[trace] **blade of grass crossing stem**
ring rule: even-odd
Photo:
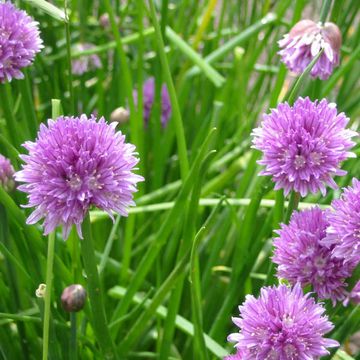
[[[228,354],[228,351],[206,334],[204,334],[205,342],[207,349],[214,355],[219,358],[222,358]],[[175,324],[177,328],[185,334],[194,337],[194,328],[193,324],[186,319],[180,315],[176,315]],[[118,286],[113,287],[115,288],[110,289],[109,294],[112,297],[116,299],[121,299],[126,292],[125,288]],[[132,300],[133,303],[147,307],[149,306],[151,300],[146,300],[144,303],[144,296],[137,294],[135,294]],[[166,318],[168,310],[165,306],[160,305],[156,310],[156,315],[162,318]]]
[[[123,342],[120,346],[119,350],[122,354],[127,353],[132,345],[136,343],[141,334],[145,330],[144,326],[151,318],[156,311],[156,310],[170,290],[177,284],[184,274],[184,271],[189,261],[189,254],[191,253],[191,249],[189,246],[183,253],[177,265],[154,296],[148,308],[140,317],[132,328],[128,332]],[[201,168],[203,169],[207,168],[210,160],[212,158],[213,152],[211,152],[204,160]],[[206,228],[204,225],[196,235],[193,241],[196,244],[201,239],[200,237]],[[194,335],[200,336],[195,330]],[[205,349],[204,354],[206,354],[205,343],[203,349]],[[200,189],[198,189],[196,193],[200,193]],[[201,357],[202,359],[206,359],[206,357]],[[198,185],[201,183],[198,180]],[[175,323],[175,317],[174,319],[174,325]]]
[[[165,297],[168,293],[177,283],[180,277],[184,272],[188,263],[190,250],[184,256],[161,286],[154,296],[150,303],[148,308],[143,312],[132,327],[127,333],[124,339],[121,343],[119,349],[119,353],[126,354],[130,349],[138,340],[143,331],[144,331],[147,324],[152,317],[156,310],[161,304]]]
[[[167,85],[171,101],[174,122],[176,133],[178,152],[180,166],[181,176],[182,180],[185,180],[187,175],[189,171],[189,165],[187,153],[187,148],[185,136],[181,114],[177,97],[173,81],[171,75],[170,69],[165,51],[164,43],[159,23],[157,19],[155,7],[153,0],[149,0],[150,8],[150,12],[151,18],[155,31],[155,35],[158,46],[158,51],[161,63],[163,68],[165,81]]]
[[[193,190],[190,201],[187,207],[181,243],[178,252],[178,262],[182,257],[192,246],[191,241],[195,235],[195,227],[197,216],[197,212],[202,185],[204,175],[209,167],[208,164],[215,154],[215,151],[211,151],[204,160],[199,171],[199,175],[194,182]],[[159,360],[163,360],[168,359],[170,348],[170,344],[172,343],[175,329],[175,320],[176,316],[179,311],[179,308],[183,291],[184,281],[184,275],[179,281],[170,298],[168,315],[165,322],[163,336],[160,351]],[[171,246],[177,248],[177,244],[172,242]]]
[[[205,76],[207,76],[209,80],[213,82],[215,86],[219,87],[223,84],[225,80],[223,76],[218,72],[207,62],[195,51],[177,34],[168,26],[166,29],[166,35],[170,42],[174,45],[186,56],[196,65],[201,69]]]
[[[111,338],[107,323],[105,311],[97,266],[91,231],[91,227],[89,214],[87,214],[82,225],[82,229],[84,238],[81,242],[81,253],[85,270],[87,277],[87,285],[91,308],[93,329],[105,359],[117,359],[115,347]]]
[[[258,183],[250,202],[249,206],[246,210],[243,221],[241,223],[239,238],[237,242],[238,246],[236,247],[235,252],[232,271],[231,275],[230,288],[228,292],[227,297],[222,306],[212,326],[210,333],[215,339],[220,337],[224,327],[229,319],[231,309],[235,305],[234,301],[238,293],[237,285],[239,276],[246,263],[249,249],[249,244],[252,238],[257,211],[260,205],[261,200],[270,188],[271,179],[266,177],[267,178],[259,178]]]
[[[132,141],[137,147],[138,152],[141,160],[143,158],[143,154],[144,146],[142,139],[143,125],[143,120],[139,117],[139,113],[135,109],[134,99],[132,93],[133,89],[132,78],[129,65],[128,64],[122,41],[118,27],[114,10],[111,4],[110,0],[105,0],[104,3],[106,9],[109,16],[111,27],[116,44],[116,49],[120,58],[122,75],[123,75],[123,81],[125,89],[126,96],[128,101],[130,112],[130,124]],[[139,164],[140,170],[141,174],[143,166],[141,162]]]
[[[270,13],[252,25],[236,36],[231,39],[211,53],[203,59],[210,64],[214,62],[223,58],[237,46],[238,46],[259,32],[263,29],[276,21],[277,17],[275,14]],[[198,68],[194,67],[189,70],[188,76],[197,75],[200,71]]]
[[[158,254],[165,243],[167,238],[171,232],[174,224],[178,220],[180,216],[187,198],[188,197],[193,186],[193,179],[198,176],[201,164],[206,155],[207,148],[214,134],[215,129],[212,129],[204,142],[180,191],[173,208],[171,210],[164,221],[158,232],[153,236],[151,245],[138,267],[131,281],[127,291],[122,301],[115,310],[112,318],[112,322],[126,313],[131,302],[132,298],[141,285],[144,279],[150,270],[153,263]],[[120,327],[114,327],[114,332],[118,333]]]
[[[46,282],[45,301],[44,312],[43,335],[43,360],[48,360],[49,342],[50,315],[51,303],[52,282],[53,278],[54,249],[55,247],[55,238],[56,230],[53,230],[48,237],[47,267],[46,268]],[[52,99],[52,116],[55,120],[60,114],[60,101],[56,99]]]

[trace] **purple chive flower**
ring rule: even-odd
[[[326,246],[332,247],[333,257],[343,258],[346,263],[351,262],[357,265],[360,261],[360,181],[354,178],[352,183],[352,187],[345,188],[340,199],[334,200],[332,202],[333,211],[329,212],[328,219],[330,225],[327,229],[327,235],[323,242]]]
[[[142,177],[133,173],[134,168],[138,162],[134,145],[125,143],[125,136],[115,131],[116,123],[107,124],[103,117],[98,121],[93,115],[88,119],[85,114],[78,117],[59,117],[56,121],[48,119],[48,125],[41,124],[36,142],[25,142],[24,147],[29,151],[29,155],[20,156],[25,162],[23,169],[15,174],[15,179],[26,184],[20,185],[18,189],[28,194],[29,204],[26,206],[36,208],[27,220],[27,224],[33,224],[44,218],[44,230],[45,235],[51,232],[59,225],[63,225],[63,238],[67,238],[72,225],[76,225],[79,236],[82,237],[81,226],[84,217],[92,205],[104,210],[111,216],[113,211],[127,217],[127,207],[134,205],[133,198],[137,182],[144,181]]]
[[[272,109],[270,114],[265,114],[261,127],[253,130],[253,147],[263,152],[263,158],[258,163],[266,167],[259,175],[270,175],[275,183],[275,190],[284,189],[285,195],[289,194],[291,190],[298,192],[304,197],[310,192],[316,193],[319,189],[324,196],[326,192],[325,184],[336,190],[337,186],[332,177],[345,175],[346,171],[340,169],[340,163],[347,158],[356,156],[349,150],[356,144],[350,139],[358,133],[345,128],[349,120],[344,113],[338,114],[334,103],[328,103],[326,99],[312,102],[309,98],[299,98],[292,107],[287,102],[279,104],[276,109]]]
[[[283,39],[277,42],[282,50],[278,52],[282,60],[290,70],[300,75],[310,63],[319,53],[323,48],[324,51],[312,69],[310,73],[313,78],[319,78],[324,81],[332,74],[334,67],[339,66],[339,58],[342,39],[341,33],[338,27],[332,23],[326,23],[322,25],[309,20],[302,20],[291,29],[290,33],[285,35]]]
[[[349,296],[349,299],[355,304],[360,304],[360,281],[358,281],[355,285],[351,292]]]
[[[89,71],[97,69],[102,67],[101,61],[98,55],[96,54],[93,54],[89,55],[82,55],[79,57],[72,60],[72,70],[73,74],[77,75],[81,75]],[[75,52],[80,52],[93,49],[95,45],[89,43],[86,43],[82,44],[77,44],[75,48]]]
[[[155,80],[152,76],[151,78],[147,79],[143,85],[143,96],[144,114],[144,118],[147,123],[149,121],[153,105],[155,98]],[[164,128],[166,126],[170,118],[172,110],[171,103],[166,84],[163,84],[161,90],[161,123]],[[137,105],[138,99],[138,94],[137,90],[133,90],[133,95],[135,104]]]
[[[20,69],[30,65],[33,61],[36,55],[43,47],[38,26],[38,22],[35,22],[25,11],[17,9],[11,2],[0,2],[0,83],[7,81],[11,81],[13,78],[21,80],[24,76]]]
[[[227,340],[236,343],[235,348],[245,351],[250,354],[246,359],[262,360],[275,359],[287,360],[304,359],[317,359],[329,353],[326,348],[339,346],[337,341],[324,338],[324,335],[333,329],[332,323],[323,315],[325,310],[320,304],[316,304],[309,294],[304,295],[298,283],[292,290],[284,285],[262,288],[258,299],[251,295],[247,295],[246,300],[243,305],[239,306],[240,316],[232,318],[235,325],[239,327],[240,331],[229,335]]]
[[[13,190],[15,184],[14,183],[13,178],[14,170],[9,160],[0,154],[0,185],[5,191],[9,191]]]
[[[302,286],[311,285],[313,289],[321,299],[331,299],[334,305],[339,301],[344,300],[347,296],[345,279],[351,276],[353,268],[350,264],[345,265],[343,259],[337,259],[332,257],[332,249],[325,246],[320,242],[326,237],[326,229],[329,224],[326,218],[326,212],[316,207],[315,208],[293,213],[289,225],[282,224],[281,229],[276,232],[280,236],[274,240],[274,251],[273,262],[278,265],[277,270],[277,276],[286,279],[292,284],[300,283]]]

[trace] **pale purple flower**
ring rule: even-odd
[[[120,132],[115,131],[116,123],[107,124],[103,117],[98,121],[93,115],[88,119],[85,114],[78,117],[59,117],[56,121],[48,119],[48,125],[41,124],[36,142],[25,142],[24,147],[29,151],[29,155],[20,156],[25,162],[23,169],[15,174],[15,180],[26,183],[18,188],[28,194],[29,204],[25,207],[36,207],[27,220],[27,224],[34,224],[44,217],[44,233],[48,234],[58,226],[63,224],[63,235],[66,239],[74,223],[81,238],[81,224],[90,207],[95,206],[107,212],[111,217],[113,211],[127,217],[127,207],[134,205],[133,198],[137,182],[142,181],[142,177],[132,172],[138,162],[134,145],[125,143],[125,136]]]
[[[332,205],[333,211],[329,212],[328,219],[330,225],[327,229],[327,235],[323,242],[327,247],[333,247],[332,253],[334,257],[342,258],[347,262],[353,262],[356,266],[360,261],[360,181],[354,178],[352,182],[352,187],[348,187],[344,189],[341,198],[332,201]]]
[[[17,9],[11,2],[0,2],[0,83],[7,81],[11,81],[13,78],[21,80],[24,76],[21,69],[30,65],[33,61],[36,55],[43,47],[38,26],[38,22],[34,21],[25,11]]]
[[[325,80],[332,74],[334,67],[339,66],[339,58],[342,39],[340,30],[335,24],[331,23],[320,24],[309,20],[301,20],[291,29],[290,33],[285,35],[283,39],[277,42],[282,50],[278,52],[282,60],[290,70],[300,75],[310,63],[319,53],[323,48],[323,52],[309,74],[313,77]]]
[[[72,60],[72,72],[77,75],[81,75],[89,71],[97,69],[102,67],[101,61],[98,55],[96,54],[90,54],[88,55],[84,54]],[[82,44],[77,44],[74,49],[75,53],[93,49],[95,45],[88,43],[84,43]]]
[[[251,295],[247,295],[243,305],[239,306],[240,316],[231,318],[235,325],[241,330],[228,336],[228,341],[235,342],[235,348],[245,351],[250,355],[245,359],[258,360],[268,360],[273,359],[286,360],[311,359],[316,360],[329,353],[327,348],[339,346],[337,341],[324,338],[324,335],[333,329],[333,325],[324,314],[325,309],[311,298],[309,294],[304,295],[300,285],[296,284],[292,289],[284,285],[262,288],[258,299]]]
[[[0,185],[5,191],[9,191],[13,190],[14,186],[13,176],[14,172],[14,169],[9,160],[2,155],[0,153]]]
[[[152,76],[145,81],[143,85],[143,96],[144,118],[147,123],[149,121],[155,98],[155,80]],[[170,118],[172,110],[171,103],[166,84],[163,84],[161,88],[161,123],[164,128],[166,126]],[[133,90],[133,95],[136,106],[138,102],[138,94],[137,90]]]
[[[360,281],[358,281],[355,285],[351,292],[350,293],[349,298],[353,303],[357,305],[360,304]]]
[[[263,121],[260,127],[253,130],[253,147],[263,152],[263,157],[258,163],[266,167],[259,175],[270,175],[275,183],[275,190],[283,189],[286,196],[292,191],[299,192],[304,198],[309,192],[316,193],[319,189],[322,194],[326,194],[325,184],[336,190],[337,186],[332,177],[345,175],[346,171],[340,169],[340,163],[350,157],[355,157],[355,154],[348,151],[356,144],[350,139],[358,133],[345,128],[349,120],[343,112],[338,114],[335,103],[328,103],[326,99],[312,102],[309,98],[300,98],[291,106],[286,102],[278,105],[277,109],[272,109],[270,114],[264,114]]]
[[[316,207],[299,212],[294,212],[291,218],[289,225],[282,224],[280,230],[275,232],[280,236],[274,239],[274,251],[273,262],[278,265],[277,270],[277,276],[286,279],[292,284],[300,283],[303,287],[307,285],[311,285],[313,289],[321,299],[331,299],[334,305],[339,301],[344,300],[347,296],[345,279],[350,277],[354,267],[349,264],[345,265],[343,260],[332,257],[332,247],[328,248],[320,242],[326,237],[326,229],[329,224],[326,218],[326,212]]]

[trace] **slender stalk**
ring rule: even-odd
[[[324,0],[323,2],[321,11],[320,16],[320,21],[323,25],[324,24],[330,12],[330,9],[332,4],[332,0]]]
[[[177,141],[179,159],[180,165],[181,177],[184,181],[189,171],[189,164],[187,154],[187,148],[185,136],[181,114],[179,105],[173,81],[171,75],[169,64],[167,58],[164,47],[164,43],[159,23],[157,19],[154,1],[150,0],[149,2],[150,6],[150,13],[152,21],[155,31],[156,40],[158,45],[158,52],[163,69],[164,73],[164,77],[169,90],[169,93],[173,110],[173,115]]]
[[[88,213],[84,220],[82,227],[84,238],[81,242],[81,253],[85,271],[87,276],[88,290],[91,308],[93,325],[93,329],[104,356],[107,359],[117,359],[116,352],[112,341],[107,323],[99,277],[91,231],[90,218]]]
[[[45,305],[44,313],[43,334],[43,355],[42,360],[48,360],[49,338],[50,313],[51,297],[52,284],[53,274],[53,262],[54,258],[55,236],[55,231],[49,234],[48,241],[47,261],[46,280]]]
[[[70,19],[68,18],[67,9],[67,0],[64,0],[64,4],[65,16],[67,20],[65,23],[66,41],[67,60],[68,66],[68,71],[69,73],[67,79],[68,77],[68,87],[70,98],[70,111],[73,115],[75,112],[75,103],[73,85],[72,72],[71,51],[71,47],[70,26]]]
[[[291,216],[293,212],[294,211],[298,209],[299,202],[300,198],[300,194],[294,191],[293,191],[290,196],[289,203],[286,214],[285,221],[287,224],[290,220]]]
[[[70,356],[70,360],[76,360],[78,356],[77,353],[77,329],[76,312],[71,312],[70,315],[71,328],[70,347],[70,353],[69,351]]]

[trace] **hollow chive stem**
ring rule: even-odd
[[[105,359],[117,359],[115,348],[111,338],[106,318],[101,289],[94,248],[93,244],[89,214],[87,214],[82,225],[82,230],[84,239],[80,241],[81,245],[81,253],[84,267],[87,277],[88,292],[90,301],[93,325],[93,329]]]

